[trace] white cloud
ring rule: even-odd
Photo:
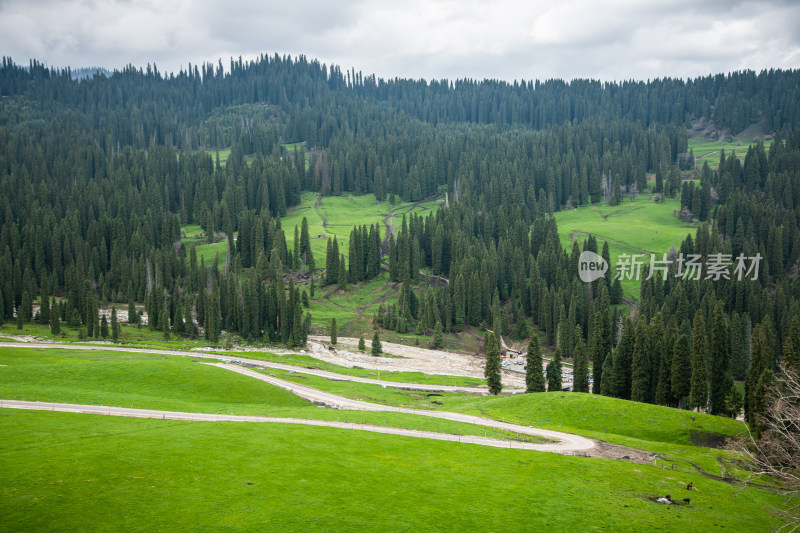
[[[540,79],[586,77],[606,79],[642,79],[667,76],[685,77],[747,68],[800,67],[800,5],[790,1],[710,1],[569,0],[562,2],[507,0],[494,1],[416,0],[401,3],[389,0],[338,2],[316,0],[252,2],[244,0],[174,0],[0,0],[0,52],[23,64],[33,57],[55,66],[104,66],[118,69],[128,64],[156,63],[163,72],[221,58],[226,66],[230,57],[253,58],[263,53],[298,54],[385,77]]]

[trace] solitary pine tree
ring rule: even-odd
[[[361,335],[358,342],[358,350],[363,352],[364,350],[365,352],[365,343],[363,335]]]
[[[671,391],[674,397],[678,400],[679,408],[683,407],[683,399],[690,394],[691,388],[692,364],[691,364],[689,340],[687,334],[682,334],[677,339],[674,345],[672,357],[671,380]]]
[[[562,385],[562,374],[561,355],[560,348],[557,347],[554,355],[547,367],[547,374],[548,392],[561,391]]]
[[[575,330],[574,346],[573,365],[573,392],[589,392],[588,367],[587,349],[582,337],[580,325],[576,325]]]
[[[383,353],[378,331],[376,330],[372,340],[371,352],[373,356],[379,356]]]
[[[501,366],[500,355],[497,341],[494,333],[488,333],[485,342],[486,355],[485,370],[484,374],[491,394],[496,395],[500,393],[502,389],[501,372]]]
[[[331,322],[330,333],[330,341],[332,345],[336,345],[338,341],[337,334],[337,326],[336,319],[332,318]]]
[[[442,347],[443,341],[443,329],[441,321],[437,321],[434,328],[433,339],[433,347],[438,349]]]
[[[111,320],[111,329],[112,340],[115,344],[119,341],[120,327],[117,314],[116,307],[112,307]]]
[[[701,310],[697,310],[693,322],[693,339],[692,362],[692,371],[690,385],[690,409],[705,409],[707,405],[708,383],[707,376],[706,359],[705,324]]]
[[[529,342],[526,357],[526,392],[530,393],[535,392],[545,392],[546,387],[543,370],[543,363],[540,344],[538,334],[534,333]]]
[[[101,319],[100,334],[100,336],[104,339],[108,338],[109,332],[109,328],[107,319],[105,315],[103,315]]]

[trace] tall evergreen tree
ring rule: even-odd
[[[443,327],[441,321],[437,320],[434,329],[432,343],[433,348],[438,349],[442,347],[443,341]]]
[[[599,393],[605,396],[614,396],[614,384],[615,380],[614,375],[614,358],[613,353],[609,353],[602,364],[602,381],[598,384],[596,380],[594,384],[599,386]]]
[[[330,328],[330,342],[332,345],[336,345],[338,341],[337,328],[337,323],[335,318],[332,318]]]
[[[111,318],[111,329],[112,341],[115,343],[119,342],[120,334],[120,324],[118,318],[116,307],[112,307]]]
[[[54,311],[50,313],[50,327],[52,335],[56,336],[60,334],[61,330],[60,329],[60,314],[56,311],[57,309],[55,299],[53,296],[51,309]]]
[[[592,344],[593,379],[594,385],[592,390],[596,393],[600,394],[605,360],[612,350],[612,337],[610,321],[607,307],[601,312],[599,311],[594,314]]]
[[[652,373],[650,358],[652,351],[649,339],[649,329],[645,318],[640,316],[635,329],[635,342],[632,361],[632,374],[631,399],[638,402],[649,403],[653,400],[650,395],[651,371]]]
[[[529,342],[526,355],[526,392],[530,393],[535,392],[546,392],[546,387],[543,369],[543,362],[539,337],[537,333],[533,333]]]
[[[551,392],[555,391],[557,392],[562,390],[562,369],[560,348],[556,347],[553,357],[547,366],[547,375],[548,391]]]
[[[706,330],[702,310],[698,309],[694,317],[693,324],[692,371],[690,383],[690,409],[706,409],[708,398],[708,385],[706,361]]]
[[[626,316],[624,320],[620,340],[614,353],[613,364],[613,396],[624,399],[631,399],[632,372],[632,362],[636,338],[634,326],[630,318]]]
[[[785,339],[783,347],[783,361],[785,366],[800,374],[800,317],[792,317],[788,334]]]
[[[573,392],[589,392],[588,367],[587,348],[583,341],[581,328],[578,324],[575,329],[573,364]]]
[[[502,390],[501,369],[501,363],[498,342],[493,332],[486,333],[485,342],[486,358],[484,374],[489,388],[490,394],[495,395],[499,394]]]
[[[729,410],[725,399],[731,392],[734,386],[730,368],[730,363],[728,347],[728,340],[729,336],[725,322],[724,305],[722,301],[718,300],[714,308],[712,326],[711,351],[711,367],[709,393],[709,405],[711,414],[720,415],[727,415]]]
[[[671,391],[674,397],[678,399],[679,407],[683,408],[683,399],[690,395],[691,388],[692,366],[688,336],[682,333],[676,340],[673,349],[671,373]]]
[[[762,376],[766,370],[771,370],[771,363],[772,357],[770,351],[768,337],[766,330],[769,325],[762,322],[754,327],[752,331],[752,350],[750,366],[745,384],[745,419],[753,429],[757,423],[759,418],[764,415],[763,397],[767,392],[760,386],[767,382],[762,382]]]
[[[381,343],[378,331],[376,330],[373,337],[372,341],[371,352],[373,356],[380,356],[383,352]]]

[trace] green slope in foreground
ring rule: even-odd
[[[0,415],[0,531],[70,530],[75,531],[272,531],[529,531],[546,527],[553,531],[712,531],[716,530],[759,531],[772,530],[778,525],[767,506],[780,503],[778,498],[762,491],[625,462],[499,449],[333,429],[264,424],[179,422],[2,409]],[[691,505],[665,506],[649,499],[667,494],[676,498],[691,497]],[[688,492],[684,485],[691,480],[699,490]]]

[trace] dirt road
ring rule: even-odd
[[[0,400],[0,408],[6,408],[30,410],[39,410],[140,418],[214,422],[218,421],[274,423],[329,427],[438,440],[474,444],[493,447],[543,451],[567,451],[566,449],[554,450],[543,450],[544,445],[524,442],[501,440],[476,436],[466,436],[379,426],[343,422],[271,417],[220,415],[137,409],[126,408],[45,402],[33,402],[6,400]]]
[[[0,347],[63,349],[68,349],[98,351],[113,351],[131,353],[142,353],[160,355],[172,355],[202,359],[209,359],[266,368],[271,368],[290,371],[343,381],[348,381],[386,386],[400,389],[433,392],[448,392],[484,395],[488,394],[488,387],[475,387],[414,383],[396,382],[351,376],[322,370],[293,365],[242,357],[232,354],[213,354],[201,352],[194,352],[150,349],[142,348],[125,348],[115,345],[81,345],[38,343],[8,343],[0,342]]]
[[[218,363],[213,365],[233,371],[271,384],[285,389],[300,397],[317,404],[338,409],[393,412],[417,415],[471,424],[523,434],[556,440],[558,442],[545,444],[536,444],[534,449],[562,453],[587,450],[594,446],[594,441],[580,436],[554,431],[517,425],[471,415],[442,411],[435,411],[412,409],[376,404],[347,398],[310,387],[270,376],[245,368],[234,365]]]

